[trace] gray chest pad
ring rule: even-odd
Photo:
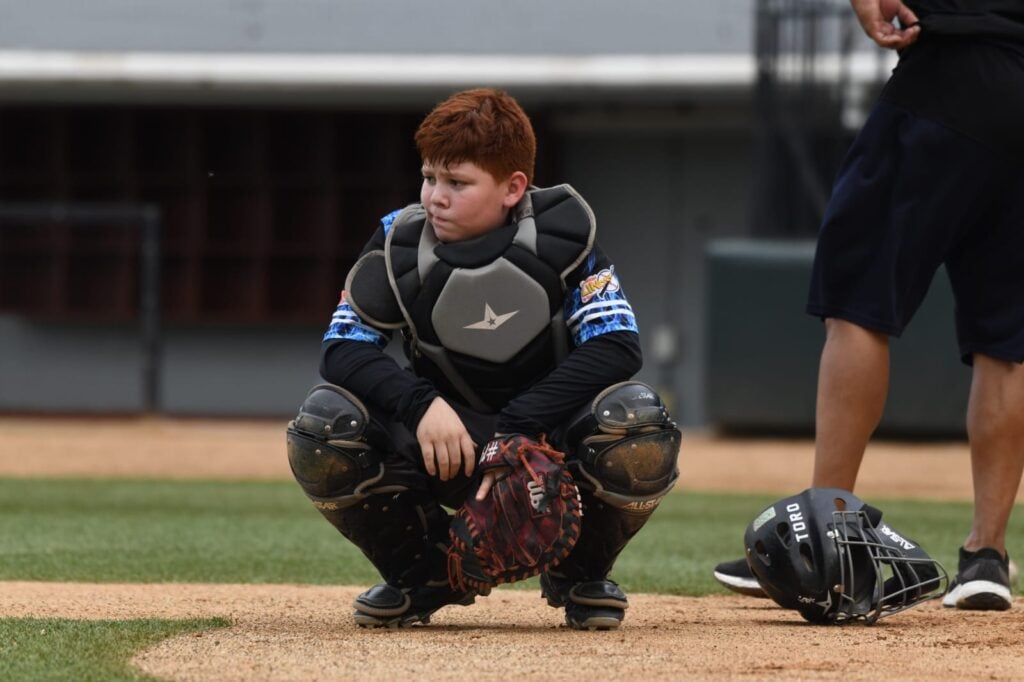
[[[505,258],[499,258],[488,265],[478,268],[453,270],[436,303],[431,316],[433,327],[442,345],[449,350],[494,363],[504,363],[512,358],[551,324],[548,296],[541,285]]]

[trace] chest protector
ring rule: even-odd
[[[514,223],[462,242],[442,243],[437,240],[421,204],[408,205],[393,222],[383,251],[368,252],[354,266],[345,282],[350,304],[362,319],[381,329],[402,329],[406,342],[406,352],[417,374],[433,381],[439,390],[478,411],[488,413],[499,411],[508,401],[548,374],[569,351],[570,343],[563,313],[567,276],[584,261],[593,248],[596,226],[592,210],[571,186],[530,189],[513,211]]]

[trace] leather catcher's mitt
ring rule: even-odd
[[[538,574],[556,565],[569,554],[579,537],[582,512],[578,490],[564,462],[564,454],[550,446],[542,435],[539,442],[522,435],[510,435],[492,440],[484,447],[478,467],[478,480],[471,488],[465,503],[456,513],[450,528],[451,547],[448,552],[448,577],[452,590],[467,591],[522,580]],[[484,501],[474,500],[484,472],[502,468],[509,470],[507,475],[496,480]]]

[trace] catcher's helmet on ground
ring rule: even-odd
[[[782,607],[799,611],[806,620],[816,623],[841,623],[858,620],[869,623],[928,599],[939,597],[947,591],[948,579],[946,571],[913,541],[899,534],[881,520],[882,512],[867,505],[851,493],[837,489],[813,488],[774,503],[755,518],[745,532],[745,544],[748,564],[766,593]]]

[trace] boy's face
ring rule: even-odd
[[[471,162],[445,165],[424,161],[422,167],[423,182],[420,197],[438,240],[442,242],[457,242],[477,236],[502,226],[506,223],[508,212],[521,198],[526,189],[526,174],[517,171],[504,181],[499,182],[488,172]]]

